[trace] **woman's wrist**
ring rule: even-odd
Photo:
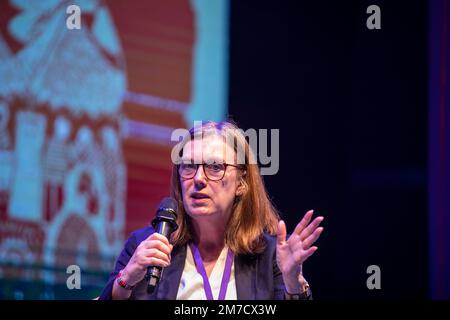
[[[306,289],[308,285],[304,277],[303,278],[302,268],[302,264],[295,269],[290,272],[286,272],[283,276],[283,280],[285,285],[286,290],[288,293],[297,294],[303,293]]]
[[[309,285],[303,275],[301,271],[295,278],[291,273],[291,276],[284,280],[285,282],[285,293],[286,299],[291,300],[304,300],[309,298],[311,294]]]
[[[118,282],[123,281],[125,281],[125,284],[127,280],[122,277],[121,281],[120,278],[119,274],[114,280],[112,291],[112,299],[115,300],[120,300],[129,299],[131,295],[132,291],[133,290],[127,289],[122,285]]]
[[[302,292],[302,287],[299,282],[295,279],[284,279],[284,282],[287,293],[298,294]]]
[[[130,278],[128,274],[125,270],[126,269],[121,269],[116,277],[116,281],[119,286],[127,290],[131,290],[134,288],[135,284],[130,281]]]
[[[299,293],[292,293],[287,290],[289,289],[286,289],[285,294],[286,299],[289,300],[309,300],[311,296],[311,292],[308,284],[306,282],[306,285],[304,285],[302,291]]]

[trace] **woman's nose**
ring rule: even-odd
[[[206,184],[206,181],[207,179],[202,165],[199,165],[198,169],[195,175],[194,176],[194,182],[197,184]]]

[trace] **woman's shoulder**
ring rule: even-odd
[[[256,258],[257,256],[266,255],[271,256],[276,250],[277,239],[276,235],[273,235],[265,231],[260,239],[262,240],[261,246],[262,244],[262,250],[255,254]]]
[[[276,251],[277,241],[277,234],[273,235],[267,232],[264,232],[263,237],[263,241],[264,239],[266,250],[264,251],[270,251],[268,252]],[[287,238],[289,238],[290,234],[287,234]]]
[[[264,232],[263,234],[263,238],[267,245],[270,246],[276,246],[277,238],[277,236],[275,235],[273,235],[267,232]]]

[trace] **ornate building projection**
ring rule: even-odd
[[[83,269],[97,272],[106,270],[105,258],[116,254],[123,244],[125,223],[126,169],[122,148],[121,123],[123,98],[126,91],[126,75],[124,55],[108,9],[102,1],[79,1],[83,8],[83,26],[79,31],[65,28],[67,2],[63,1],[27,1],[11,0],[0,3],[2,15],[0,30],[0,162],[0,201],[1,215],[0,238],[0,273],[11,278],[41,281],[48,283],[66,283],[65,267],[76,263]]]
[[[68,2],[63,0],[1,0],[0,5],[0,298],[92,298],[96,296],[130,232],[149,224],[161,199],[168,195],[172,165],[170,155],[174,142],[170,140],[173,129],[190,127],[196,119],[222,120],[225,114],[227,91],[228,0],[111,0],[76,0]],[[83,273],[80,290],[67,290],[67,266],[77,264]],[[81,29],[68,29],[66,23],[68,17],[67,6],[77,4],[81,10]]]

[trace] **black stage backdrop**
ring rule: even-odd
[[[287,222],[289,233],[303,214],[312,208],[325,217],[325,231],[318,243],[319,251],[305,264],[304,271],[313,288],[316,299],[353,298],[428,298],[427,165],[427,3],[422,1],[312,1],[301,3],[294,1],[246,1],[231,2],[230,42],[229,114],[243,128],[280,128],[280,169],[277,175],[265,177],[267,188],[275,204]],[[373,3],[381,7],[381,30],[367,30],[367,7]],[[372,264],[381,268],[381,290],[369,290],[366,285],[367,269]]]

